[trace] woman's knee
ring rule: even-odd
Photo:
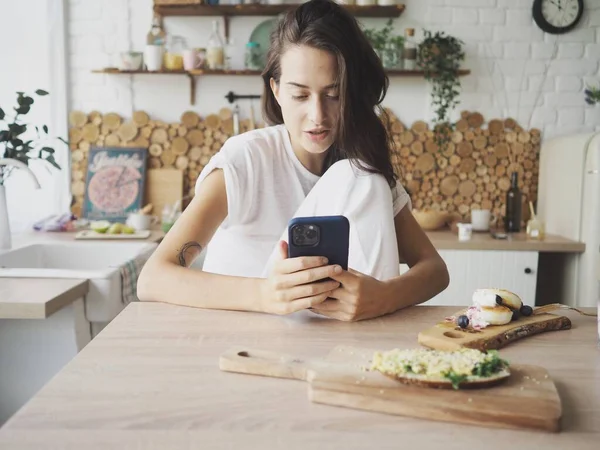
[[[322,178],[329,177],[333,178],[338,182],[343,182],[350,183],[358,181],[368,183],[369,185],[386,186],[389,190],[389,186],[383,175],[370,172],[356,163],[351,162],[349,159],[344,159],[334,163],[324,174]]]

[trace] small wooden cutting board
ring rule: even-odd
[[[119,240],[142,239],[146,239],[150,236],[151,232],[150,230],[144,230],[136,231],[130,234],[122,233],[118,234],[114,234],[98,233],[92,230],[82,230],[75,235],[75,239],[80,240]]]
[[[543,332],[568,329],[572,328],[570,318],[561,315],[542,313],[526,317],[522,316],[518,319],[505,325],[495,326],[489,326],[479,331],[464,331],[451,322],[441,322],[430,328],[419,332],[418,341],[421,345],[438,350],[452,351],[461,348],[473,348],[482,351],[501,348],[517,340]],[[466,310],[456,312],[455,317],[464,314]]]
[[[221,355],[220,366],[221,371],[309,381],[309,398],[312,402],[390,414],[433,420],[500,428],[530,429],[554,432],[559,431],[562,410],[560,398],[553,381],[544,368],[528,365],[511,365],[511,377],[500,385],[483,389],[462,389],[458,391],[411,386],[393,380],[380,373],[364,370],[369,367],[374,350],[341,346],[335,348],[326,359],[306,359],[266,351],[243,348],[234,348]]]

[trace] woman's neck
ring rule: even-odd
[[[328,151],[321,153],[311,153],[307,151],[299,145],[292,142],[292,148],[296,156],[303,166],[309,171],[317,176],[321,176],[323,173],[323,169],[326,157],[327,157]]]

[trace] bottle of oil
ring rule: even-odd
[[[162,29],[161,24],[160,18],[156,15],[154,15],[152,21],[150,30],[147,34],[146,40],[147,45],[162,46],[166,45],[166,32]]]
[[[521,229],[522,207],[522,194],[518,186],[518,173],[514,171],[511,175],[511,186],[507,192],[506,197],[506,205],[505,228],[505,232],[519,232]]]

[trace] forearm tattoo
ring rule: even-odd
[[[199,243],[194,241],[191,241],[184,244],[178,252],[177,256],[179,263],[182,267],[189,267],[201,252],[202,251],[202,247]]]

